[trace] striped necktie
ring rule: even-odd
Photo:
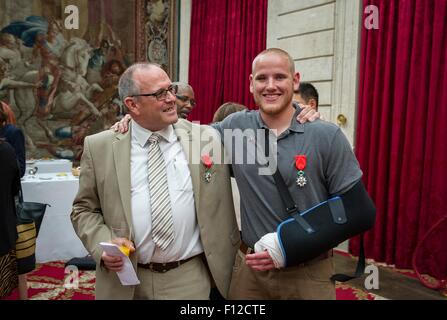
[[[151,201],[152,221],[152,237],[154,242],[161,250],[165,250],[170,245],[174,238],[173,229],[173,220],[171,210],[170,196],[169,196],[166,166],[159,144],[160,135],[153,133],[149,138],[149,188]]]

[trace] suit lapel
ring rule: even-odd
[[[124,134],[118,134],[116,137],[117,140],[113,143],[113,153],[117,177],[119,191],[124,210],[125,218],[130,230],[132,240],[133,234],[132,218],[131,207],[131,166],[130,162],[131,140],[131,127],[128,132]]]
[[[181,144],[186,156],[188,160],[188,165],[190,172],[194,192],[194,196],[196,211],[199,212],[200,198],[200,188],[201,184],[200,173],[200,163],[197,163],[197,159],[194,159],[194,155],[199,154],[200,150],[200,141],[194,141],[198,139],[193,139],[191,128],[185,125],[183,121],[179,121],[173,125],[176,134]]]

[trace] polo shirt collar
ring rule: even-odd
[[[258,112],[256,114],[256,119],[257,127],[260,128],[265,129],[269,129],[262,119],[261,114],[260,116],[260,112],[258,109]]]
[[[304,131],[304,124],[301,124],[296,118],[299,114],[301,111],[301,109],[298,104],[294,101],[293,102],[293,106],[296,110],[291,120],[291,124],[289,127],[282,135],[286,132],[291,131],[299,133],[303,133]],[[259,128],[265,129],[269,129],[262,119],[262,118],[258,109],[258,111],[256,117],[256,121]]]

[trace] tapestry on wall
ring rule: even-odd
[[[175,0],[132,0],[128,1],[114,0],[6,0],[0,2],[0,99],[10,104],[17,118],[18,125],[25,133],[27,148],[27,158],[55,157],[79,161],[85,136],[107,129],[125,114],[125,108],[118,96],[117,84],[120,76],[127,67],[136,61],[152,61],[160,64],[171,74],[173,70],[173,14]],[[73,14],[78,18],[79,23],[73,28]]]

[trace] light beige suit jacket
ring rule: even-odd
[[[131,202],[131,176],[130,161],[131,139],[131,129],[124,134],[106,131],[87,137],[84,143],[84,150],[81,162],[81,170],[79,190],[74,202],[71,218],[75,231],[97,263],[96,274],[96,299],[132,299],[135,286],[122,286],[115,272],[109,271],[100,264],[102,251],[98,243],[107,242],[111,239],[110,226],[117,225],[125,221],[129,227],[129,233],[133,241]],[[229,166],[217,163],[219,154],[223,152],[220,138],[216,130],[208,126],[198,125],[181,119],[173,126],[187,156],[193,187],[197,218],[200,229],[200,234],[209,270],[221,294],[226,297],[229,288],[234,260],[240,242],[240,238],[234,212],[230,180]],[[211,169],[212,174],[210,182],[206,182],[204,178],[206,168],[200,161],[200,155],[207,153],[216,160]],[[130,257],[135,268],[137,268],[137,262],[134,254]],[[212,144],[214,148],[212,152],[203,147]]]

